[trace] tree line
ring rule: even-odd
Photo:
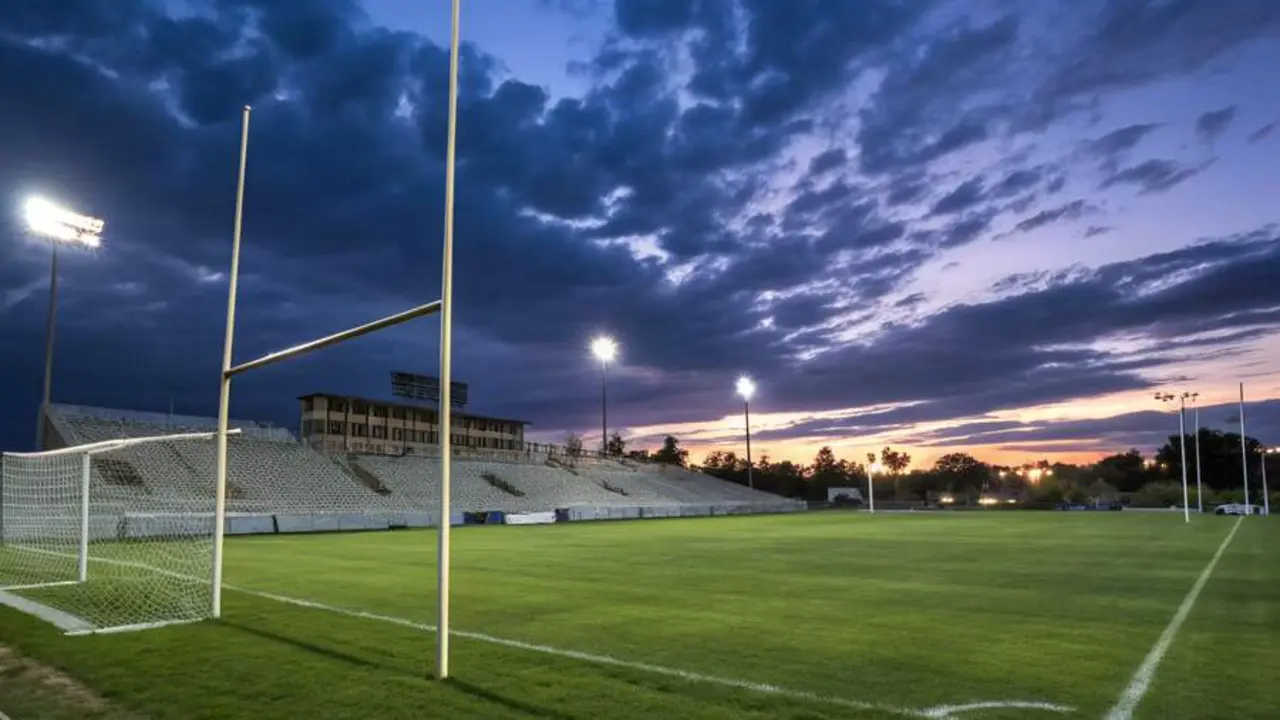
[[[1042,504],[1117,502],[1158,508],[1182,504],[1181,439],[1186,439],[1190,504],[1196,506],[1196,435],[1189,434],[1184,438],[1174,435],[1150,458],[1133,449],[1081,465],[1046,461],[1013,466],[985,463],[968,453],[956,452],[940,456],[931,467],[910,469],[911,455],[887,446],[878,453],[867,453],[865,462],[837,457],[831,447],[823,446],[809,464],[773,460],[765,453],[750,464],[750,481],[756,489],[791,498],[825,502],[830,488],[858,488],[864,497],[872,479],[877,502],[977,504],[982,497]],[[1199,469],[1207,506],[1221,502],[1243,502],[1242,462],[1248,461],[1252,501],[1260,503],[1262,462],[1268,460],[1267,473],[1271,488],[1280,487],[1280,463],[1266,454],[1257,438],[1245,437],[1245,459],[1241,453],[1240,435],[1206,428],[1199,431]],[[627,451],[624,440],[615,433],[605,445],[609,455],[689,467],[688,455],[674,436],[667,436],[658,451]],[[716,450],[708,454],[700,465],[690,467],[725,480],[748,485],[748,462],[733,451]],[[1272,503],[1280,503],[1280,492],[1272,492]]]

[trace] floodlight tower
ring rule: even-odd
[[[1179,419],[1180,437],[1180,451],[1184,504],[1184,518],[1186,522],[1190,523],[1189,508],[1189,494],[1187,477],[1185,437],[1185,403],[1190,393],[1184,393],[1179,396],[1169,393],[1156,393],[1154,398],[1162,402],[1169,402],[1176,399],[1180,401]]]
[[[1198,512],[1203,513],[1202,473],[1201,468],[1200,435],[1200,428],[1198,406],[1194,403],[1198,397],[1198,392],[1183,393],[1184,399],[1190,400],[1194,407],[1194,435],[1196,471],[1197,495]]]
[[[50,293],[46,326],[45,361],[42,398],[37,425],[36,440],[37,450],[42,450],[44,442],[44,417],[51,400],[52,362],[55,337],[58,278],[58,249],[60,245],[75,246],[95,249],[101,246],[101,237],[105,224],[103,220],[79,214],[66,209],[42,197],[31,197],[23,205],[23,216],[28,230],[34,235],[50,241],[52,250],[50,272]]]
[[[750,437],[750,426],[749,403],[756,389],[754,381],[749,377],[744,375],[738,378],[735,388],[738,395],[744,400],[744,419],[746,443],[746,452],[748,475],[748,487],[754,490]]]
[[[590,347],[592,353],[601,364],[601,400],[602,430],[601,453],[602,457],[607,455],[607,445],[608,441],[607,428],[607,373],[608,365],[617,357],[618,345],[615,340],[607,336],[599,336],[593,340]]]

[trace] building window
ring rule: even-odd
[[[308,412],[314,409],[314,398],[305,398],[303,401],[303,407],[304,411]]]
[[[346,412],[346,402],[342,400],[331,400],[329,406],[330,411],[335,412]]]
[[[362,401],[352,401],[352,414],[368,415],[368,404]]]
[[[352,435],[355,437],[368,437],[368,425],[364,423],[352,423]]]
[[[387,418],[387,408],[384,406],[372,406],[372,413],[374,417],[383,418]]]
[[[392,428],[392,440],[398,442],[403,441],[403,430],[400,428]]]
[[[344,435],[346,431],[346,423],[342,421],[330,420],[328,424],[328,433],[334,435]]]
[[[372,437],[376,439],[386,439],[386,433],[387,427],[379,425],[372,426]]]
[[[406,413],[404,408],[398,407],[393,407],[391,410],[391,416],[393,419],[404,420],[406,417]]]

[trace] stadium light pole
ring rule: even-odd
[[[607,366],[617,357],[618,345],[615,340],[607,336],[599,336],[593,340],[590,347],[593,355],[600,362],[601,370],[601,400],[602,430],[601,453],[602,457],[607,455],[607,445],[608,441],[607,428]]]
[[[70,211],[42,197],[31,197],[25,201],[22,212],[29,233],[51,241],[50,289],[46,328],[43,388],[36,433],[36,451],[42,450],[44,442],[44,418],[51,401],[52,367],[56,328],[56,316],[58,285],[58,249],[60,245],[78,246],[95,249],[101,246],[101,236],[106,223],[102,220]]]
[[[748,476],[748,487],[754,489],[750,436],[750,424],[749,403],[756,389],[754,381],[749,377],[744,375],[738,378],[735,388],[738,395],[744,400],[744,419],[746,446],[746,453]]]
[[[1202,479],[1201,464],[1200,441],[1200,428],[1198,406],[1196,402],[1199,392],[1191,392],[1189,393],[1184,393],[1184,398],[1190,400],[1194,407],[1194,417],[1195,431],[1194,440],[1196,471],[1197,497],[1198,512],[1203,513]]]
[[[456,150],[461,0],[452,0],[451,25],[447,144],[442,267],[440,351],[441,392],[440,399],[441,490],[438,541],[438,564],[437,675],[440,681],[449,677],[450,548],[451,518],[451,389],[452,297],[455,185],[456,179]]]
[[[1186,449],[1185,444],[1185,403],[1189,393],[1176,396],[1171,393],[1156,393],[1155,398],[1163,402],[1169,402],[1176,399],[1180,401],[1179,418],[1180,440],[1180,459],[1184,501],[1183,505],[1185,522],[1190,523],[1189,506],[1189,498]]]

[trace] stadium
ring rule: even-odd
[[[1137,115],[1106,135],[1051,123],[1082,110],[1103,122],[1102,91],[1199,72],[1229,47],[1280,27],[1274,8],[1101,2],[1095,18],[1053,14],[973,25],[967,8],[914,19],[930,3],[618,2],[590,62],[567,63],[590,90],[560,98],[459,39],[460,0],[451,2],[450,45],[356,11],[379,2],[89,3],[0,3],[0,180],[19,173],[24,227],[0,245],[0,317],[22,342],[6,340],[4,389],[36,387],[34,314],[22,303],[49,284],[41,402],[0,398],[0,420],[38,418],[35,446],[0,453],[0,720],[224,720],[419,718],[782,720],[935,718],[1274,719],[1280,706],[1280,527],[1270,515],[1266,446],[1246,433],[1243,381],[1235,434],[1200,425],[1198,391],[1148,393],[1171,382],[1203,382],[1205,409],[1228,407],[1225,377],[1273,384],[1241,348],[1277,321],[1275,225],[1246,233],[1212,215],[1265,218],[1272,205],[1202,213],[1204,243],[1113,212],[1126,189],[1143,202],[1227,164],[1217,157],[1129,159],[1147,133],[1173,132],[1174,121]],[[990,465],[959,451],[950,476],[898,493],[911,457],[888,447],[862,467],[822,449],[826,469],[751,456],[754,379],[789,390],[771,428],[869,450],[860,432],[904,446],[1091,455],[1162,440],[1176,405],[1179,431],[1149,464],[1136,448],[1081,467],[1059,485],[1063,464]],[[745,458],[719,451],[716,466],[610,448],[609,389],[619,344],[596,334],[586,372],[580,341],[604,327],[653,355],[631,378],[629,401],[665,423],[713,426],[727,397],[741,413]],[[455,372],[454,212],[457,167],[465,176],[460,300],[463,374],[529,376],[541,399],[489,415],[470,411]],[[1280,121],[1259,116],[1249,137],[1228,138],[1235,105],[1192,117],[1198,153],[1234,140],[1256,161]],[[54,372],[60,260],[111,257],[110,272],[67,274],[74,372]],[[381,347],[286,379],[236,384],[241,376],[378,335]],[[521,407],[554,406],[562,428],[599,427],[600,449],[533,441]],[[438,376],[392,373],[392,399],[346,393],[351,374],[417,360],[438,350]],[[1137,259],[1096,244],[1114,228],[1092,223],[1021,252],[1021,236],[1099,216],[1125,223]],[[267,389],[298,405],[297,423],[231,415],[232,403]],[[146,411],[166,383],[203,389],[192,415]],[[545,40],[529,9],[504,0],[494,27]],[[1150,492],[1150,503],[1121,503],[1106,463]],[[1040,53],[1063,63],[1027,96],[1016,93]],[[456,158],[459,95],[476,132]],[[80,376],[123,385],[95,398],[73,390]],[[1188,481],[1188,401],[1194,414],[1195,502]],[[590,15],[594,3],[536,3],[541,10]],[[429,321],[432,339],[383,331]],[[264,150],[250,174],[250,116]],[[443,224],[439,256],[417,245]],[[1033,129],[1047,141],[1011,145]],[[847,133],[860,147],[826,147]],[[1142,45],[1153,26],[1166,42]]]

